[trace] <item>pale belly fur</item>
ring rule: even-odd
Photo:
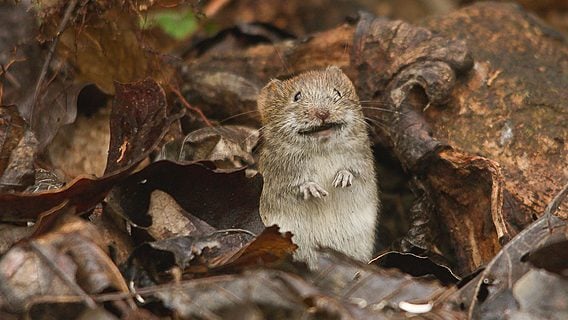
[[[307,262],[310,267],[315,268],[317,259],[316,250],[318,246],[329,247],[344,253],[358,260],[366,262],[372,257],[373,251],[378,208],[377,191],[373,166],[368,166],[363,174],[354,177],[352,186],[344,188],[333,186],[332,182],[339,170],[348,169],[341,165],[347,162],[339,156],[332,157],[328,156],[314,159],[308,163],[301,164],[294,170],[290,170],[289,179],[266,179],[260,205],[260,210],[263,221],[267,226],[275,224],[279,225],[282,231],[289,231],[294,234],[293,240],[299,247],[294,257],[299,260]],[[299,185],[307,179],[317,183],[329,193],[325,198],[312,198],[305,200],[300,196]],[[355,159],[348,161],[357,163],[360,159]],[[270,171],[263,174],[270,176]]]

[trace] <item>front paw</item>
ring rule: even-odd
[[[309,181],[300,185],[300,192],[304,199],[305,200],[309,199],[311,197],[317,198],[321,198],[327,196],[328,192],[315,182]]]
[[[333,183],[334,187],[340,187],[344,188],[352,185],[353,178],[353,174],[350,171],[346,170],[342,170],[338,171],[334,179]]]

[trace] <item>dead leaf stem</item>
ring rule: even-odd
[[[96,309],[97,305],[93,298],[88,295],[78,284],[63,271],[61,269],[58,265],[54,263],[52,259],[42,246],[34,241],[30,241],[30,246],[32,249],[38,256],[42,260],[70,287],[75,293],[81,297],[83,302],[91,309]]]
[[[43,65],[36,83],[34,94],[31,103],[29,118],[29,123],[33,128],[33,121],[34,111],[37,104],[39,93],[44,81],[49,65],[52,61],[54,52],[57,45],[60,37],[67,25],[76,6],[77,6],[78,0],[71,0],[68,4],[66,10],[51,44],[49,48],[48,53]]]
[[[169,87],[172,91],[178,98],[183,105],[188,109],[192,111],[197,113],[205,124],[210,127],[213,127],[213,125],[210,121],[205,115],[202,111],[201,109],[191,106],[188,101],[184,98],[180,91],[175,88],[171,86]]]
[[[553,199],[547,206],[544,212],[544,214],[547,220],[547,223],[549,231],[552,232],[552,226],[551,219],[553,215],[557,210],[568,194],[568,182],[563,188]]]

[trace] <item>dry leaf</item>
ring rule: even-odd
[[[171,237],[178,236],[198,236],[208,234],[216,230],[206,223],[192,215],[186,212],[177,204],[173,198],[163,191],[156,190],[151,193],[148,214],[152,218],[152,223],[147,230],[150,236],[157,240],[164,240]]]
[[[48,295],[74,295],[88,293],[98,293],[104,290],[112,289],[128,292],[128,288],[118,269],[108,257],[102,244],[100,236],[92,225],[78,218],[68,215],[55,229],[28,243],[22,243],[14,247],[4,255],[0,261],[0,274],[2,290],[2,295],[0,299],[4,304],[0,308],[20,312],[33,303],[33,299]],[[67,213],[72,214],[70,208]],[[33,280],[29,278],[33,274]]]

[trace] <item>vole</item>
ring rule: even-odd
[[[294,256],[298,260],[305,261],[311,269],[316,267],[318,246],[333,248],[365,263],[373,256],[375,232],[378,219],[379,201],[372,151],[365,121],[356,91],[350,79],[338,67],[330,66],[323,70],[309,71],[286,80],[272,80],[260,91],[257,102],[262,124],[261,130],[264,141],[260,152],[259,169],[265,179],[260,201],[260,214],[265,225],[278,224],[282,231],[291,231],[295,242],[299,247]]]

